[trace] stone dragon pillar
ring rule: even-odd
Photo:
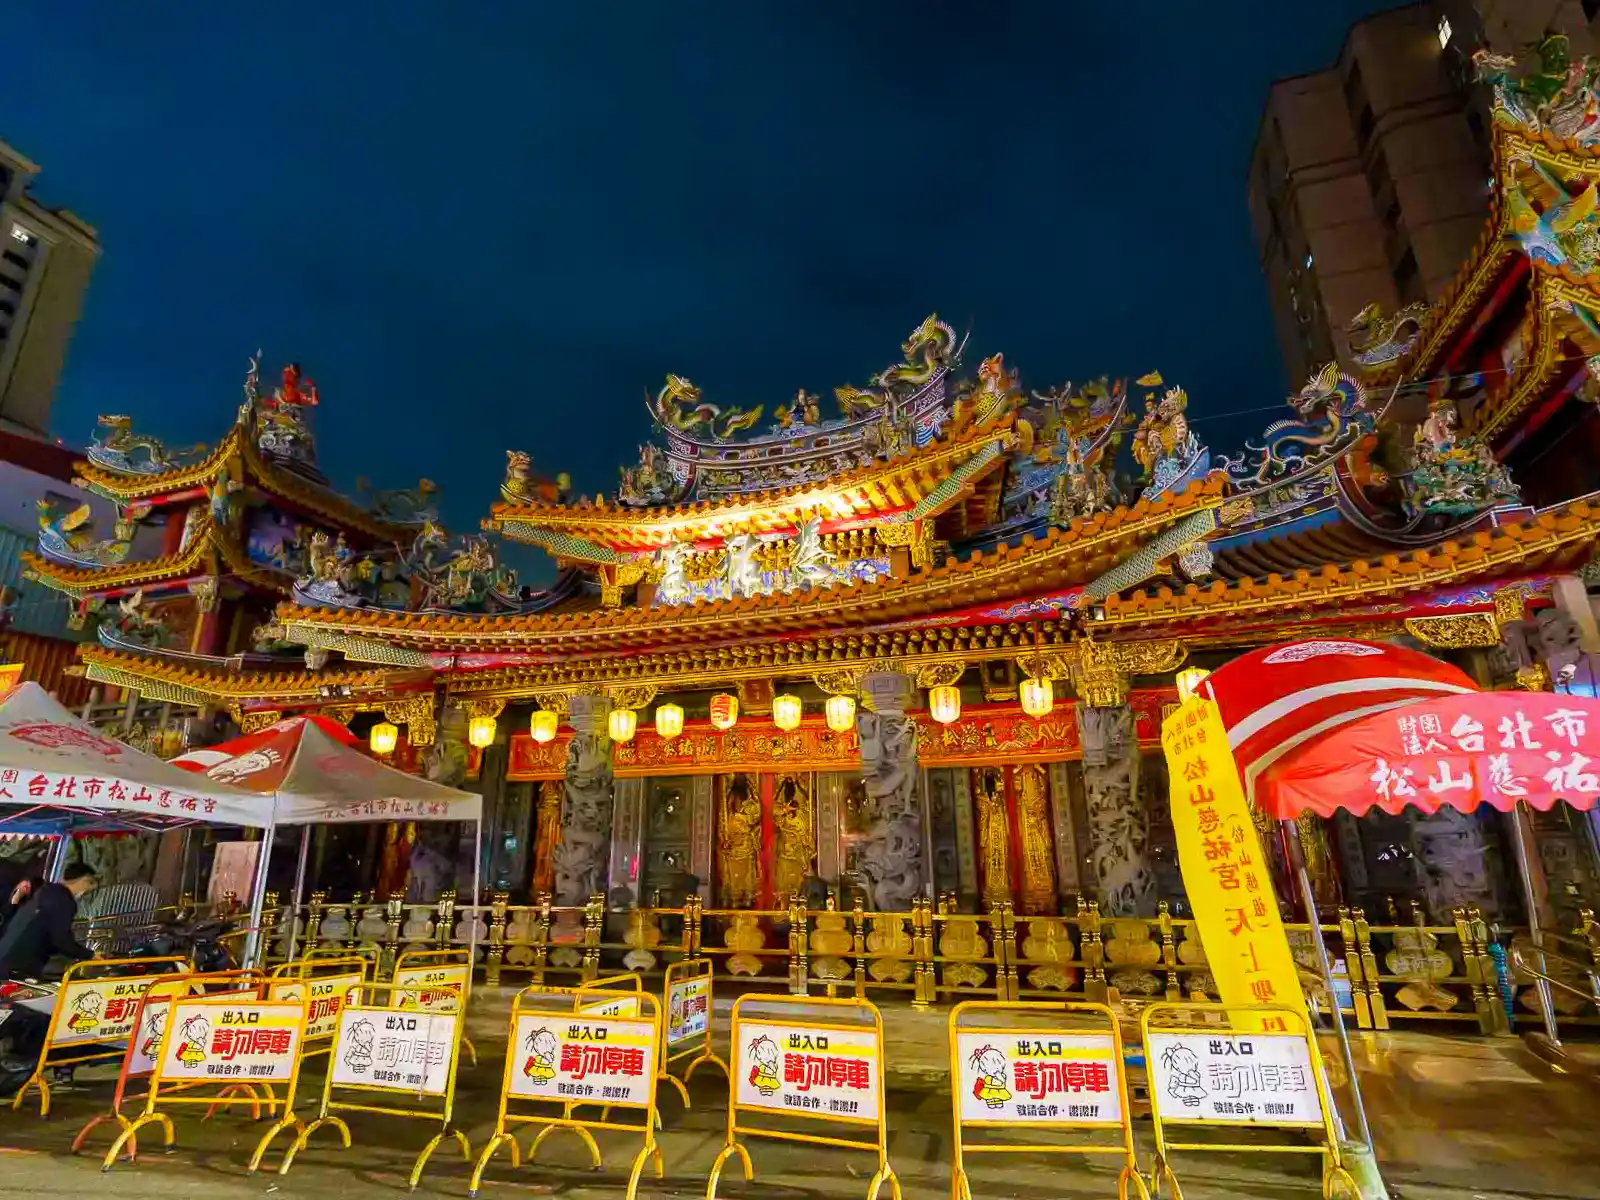
[[[912,899],[926,895],[922,801],[919,792],[916,723],[904,713],[915,691],[912,678],[894,672],[875,672],[864,677],[861,686],[874,711],[862,711],[857,718],[866,815],[870,823],[860,845],[857,866],[868,891],[868,907],[879,912],[909,912]]]
[[[569,719],[575,731],[568,748],[561,813],[560,839],[552,855],[555,903],[560,906],[583,906],[592,894],[605,891],[613,802],[613,772],[608,722],[611,702],[604,696],[572,696],[569,701]]]
[[[1106,708],[1081,704],[1076,707],[1084,755],[1082,763],[1085,804],[1089,824],[1095,891],[1102,914],[1110,917],[1154,914],[1155,876],[1147,854],[1148,820],[1139,803],[1139,751],[1132,710],[1124,704]]]

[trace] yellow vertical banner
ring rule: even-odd
[[[1163,722],[1162,741],[1169,772],[1169,790],[1173,824],[1184,883],[1209,966],[1225,1005],[1277,1004],[1303,1009],[1305,1000],[1272,885],[1270,863],[1263,851],[1216,702],[1196,695]],[[1282,1016],[1262,1016],[1252,1021],[1236,1019],[1237,1026],[1253,1032],[1283,1028]]]

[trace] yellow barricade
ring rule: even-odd
[[[19,1111],[28,1090],[36,1088],[40,1096],[40,1117],[47,1117],[52,1099],[46,1070],[120,1058],[137,1020],[140,999],[159,976],[193,969],[189,959],[181,956],[127,959],[89,960],[73,964],[65,972],[50,1015],[50,1025],[35,1070],[13,1097],[12,1108]],[[120,968],[141,968],[124,974],[102,974]]]
[[[279,1133],[304,1126],[293,1112],[309,1012],[307,1001],[223,997],[185,997],[171,1001],[143,1111],[113,1142],[101,1165],[109,1171],[124,1148],[146,1124],[160,1125],[166,1148],[175,1144],[175,1133],[168,1107],[207,1105],[207,1118],[219,1107],[249,1103],[256,1115],[263,1105],[276,1119],[257,1145],[248,1166],[253,1173]],[[214,1092],[204,1089],[213,1082],[224,1085]],[[275,1090],[279,1085],[286,1089],[280,1099]],[[258,1087],[266,1093],[265,1099],[254,1091]]]
[[[637,976],[621,976],[581,988],[527,988],[515,997],[511,1011],[505,1067],[494,1134],[474,1165],[468,1195],[476,1197],[486,1168],[502,1144],[510,1146],[513,1166],[521,1166],[513,1125],[539,1126],[526,1158],[531,1165],[543,1141],[556,1130],[571,1130],[585,1143],[598,1170],[603,1161],[592,1130],[642,1134],[644,1143],[633,1160],[626,1191],[627,1200],[634,1200],[645,1163],[653,1159],[657,1179],[664,1176],[664,1164],[654,1133],[659,1119],[656,1109],[662,1050],[660,1005],[654,996],[638,990]],[[612,1122],[605,1111],[598,1120],[580,1119],[573,1114],[580,1104],[642,1111],[643,1124]],[[637,994],[625,996],[624,1015],[601,1010],[619,1006],[615,992],[606,986],[631,980]],[[509,1109],[513,1103],[560,1103],[561,1116]],[[572,1008],[558,1011],[550,1001],[564,1001],[570,994]]]
[[[283,1176],[316,1131],[325,1125],[335,1128],[345,1150],[351,1145],[350,1129],[337,1112],[360,1112],[435,1122],[439,1128],[417,1156],[408,1181],[414,1191],[433,1152],[447,1136],[458,1142],[468,1163],[472,1158],[468,1136],[453,1124],[454,1097],[465,1013],[459,991],[451,995],[452,1009],[407,1007],[403,1002],[414,983],[376,982],[364,984],[360,1004],[346,1004],[340,1012],[318,1116],[296,1136],[277,1172]],[[441,1108],[406,1108],[391,1104],[369,1104],[334,1098],[335,1088],[345,1093],[376,1094],[441,1102]]]
[[[955,1200],[973,1200],[965,1159],[966,1154],[1109,1154],[1122,1156],[1124,1164],[1118,1179],[1118,1200],[1128,1200],[1130,1191],[1142,1200],[1149,1200],[1149,1191],[1137,1168],[1121,1033],[1115,1014],[1107,1005],[1082,1002],[1018,1002],[970,1001],[958,1004],[949,1015],[949,1040],[953,1117],[953,1180]],[[1121,1131],[1120,1144],[1096,1143],[965,1141],[963,1130],[985,1130],[991,1138],[1001,1130]],[[962,1016],[975,1013],[984,1015],[1005,1013],[1017,1018],[1048,1018],[1050,1023],[961,1025]],[[1074,1015],[1096,1018],[1092,1026],[1070,1025],[1061,1017]]]
[[[1360,1190],[1342,1162],[1330,1093],[1306,1010],[1284,1005],[1235,1005],[1201,1002],[1159,1002],[1147,1007],[1141,1017],[1156,1154],[1151,1173],[1152,1186],[1168,1185],[1173,1200],[1183,1200],[1171,1163],[1172,1152],[1309,1153],[1323,1155],[1322,1194],[1328,1200],[1340,1194],[1360,1200]],[[1223,1129],[1255,1128],[1323,1135],[1311,1143],[1253,1142],[1176,1142],[1168,1139],[1169,1125]],[[1196,1023],[1193,1017],[1220,1013],[1234,1028]],[[1267,1017],[1283,1031],[1257,1032]]]
[[[369,970],[375,966],[373,958],[358,954],[331,954],[314,952],[303,958],[282,964],[273,969],[268,988],[268,999],[306,1000],[308,1008],[307,1029],[301,1047],[302,1056],[313,1057],[328,1053],[338,1026],[339,1012],[369,979]]]
[[[863,999],[745,995],[734,1001],[731,1023],[732,1054],[726,1140],[712,1167],[705,1200],[714,1200],[725,1162],[737,1155],[748,1183],[754,1175],[750,1154],[739,1138],[760,1138],[875,1152],[879,1163],[869,1185],[868,1200],[875,1200],[885,1180],[889,1183],[893,1200],[901,1200],[901,1186],[887,1158],[882,1019],[877,1006]],[[874,1129],[874,1140],[811,1134],[771,1127],[739,1124],[740,1112],[776,1114]],[[746,1018],[742,1013],[746,1005],[776,1009],[779,1016]],[[859,1019],[853,1024],[841,1019],[851,1012]]]
[[[726,1076],[731,1076],[727,1063],[713,1051],[714,1021],[714,967],[709,958],[693,958],[670,964],[667,969],[663,989],[663,1008],[666,1015],[662,1078],[676,1086],[687,1108],[691,1105],[686,1085],[699,1065],[710,1062],[721,1068]],[[670,1073],[671,1065],[686,1058],[690,1059],[681,1078]]]
[[[441,1005],[447,1005],[452,993],[458,997],[463,1026],[472,988],[472,964],[469,950],[462,948],[403,952],[397,956],[391,979],[393,983],[414,989],[399,1000],[395,1006],[439,1011]],[[470,1064],[476,1068],[478,1061],[475,1047],[462,1029],[461,1042],[469,1056]]]
[[[109,1110],[93,1116],[77,1134],[70,1148],[71,1153],[78,1153],[93,1130],[106,1121],[114,1122],[121,1130],[128,1130],[132,1124],[122,1112],[125,1101],[143,1099],[143,1094],[129,1096],[127,1088],[131,1081],[147,1078],[154,1070],[169,1006],[173,1000],[196,994],[257,997],[265,977],[261,971],[237,969],[157,978],[141,997],[132,1032],[128,1038]],[[130,1137],[127,1147],[129,1161],[137,1160],[137,1139]],[[215,985],[225,985],[224,990],[210,993],[205,989]]]

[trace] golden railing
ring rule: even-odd
[[[1164,902],[1153,918],[1108,917],[1090,900],[1061,915],[1019,915],[1007,904],[979,913],[959,912],[952,896],[917,903],[909,913],[874,912],[862,906],[757,910],[707,908],[694,896],[684,905],[611,910],[598,893],[582,906],[557,906],[548,895],[532,905],[513,906],[502,892],[484,906],[458,905],[450,892],[429,905],[359,896],[347,903],[331,903],[319,892],[296,915],[295,949],[377,948],[383,971],[406,949],[465,947],[477,920],[479,961],[485,982],[572,986],[614,971],[635,971],[647,981],[660,980],[670,962],[698,956],[713,960],[721,989],[906,1000],[918,1008],[976,998],[1161,1001],[1217,998],[1194,922],[1172,916]],[[1428,925],[1420,906],[1412,905],[1410,922],[1371,923],[1360,908],[1343,908],[1322,929],[1335,965],[1341,1009],[1356,1029],[1371,1030],[1455,1023],[1489,1033],[1507,1031],[1506,991],[1514,992],[1516,1021],[1532,1027],[1540,1013],[1530,977],[1510,964],[1481,911],[1458,908],[1449,925]],[[1545,935],[1550,948],[1600,965],[1600,926],[1588,912],[1573,935]],[[1313,966],[1309,926],[1287,924],[1309,997],[1325,1008],[1325,989]],[[291,914],[271,897],[264,918],[269,962],[289,957]],[[1564,1023],[1600,1023],[1596,1005],[1577,995],[1557,1016]]]

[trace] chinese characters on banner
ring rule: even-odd
[[[330,1068],[332,1084],[400,1091],[419,1095],[440,1096],[445,1093],[458,1016],[452,1013],[410,1013],[350,1006],[342,1009]]]
[[[597,1020],[538,1013],[520,1015],[508,1054],[512,1056],[509,1095],[530,1099],[557,1100],[637,1107],[647,1107],[657,1056],[655,1021]]]
[[[401,1009],[450,1012],[458,1010],[466,984],[468,968],[462,965],[402,967],[395,972],[393,982],[401,987],[417,989],[395,992],[396,1006]]]
[[[815,1029],[803,1025],[749,1021],[738,1025],[734,1069],[738,1105],[794,1114],[858,1121],[876,1121],[879,1116],[880,1048],[875,1030]]]
[[[303,1008],[298,1002],[244,1001],[234,1004],[218,1004],[212,1001],[179,1000],[173,1003],[169,1031],[161,1049],[158,1076],[162,1082],[230,1081],[251,1082],[287,1082],[293,1075],[300,1046],[300,1024]]]
[[[667,1044],[671,1046],[705,1034],[708,1028],[711,981],[708,974],[674,981],[669,990],[668,1009]]]
[[[1269,862],[1262,849],[1218,708],[1213,701],[1197,696],[1184,704],[1163,723],[1163,747],[1169,771],[1172,816],[1183,879],[1209,965],[1223,1002],[1232,1005],[1278,1004],[1304,1011],[1305,1002],[1273,889]],[[1285,1029],[1282,1016],[1236,1019],[1264,1029]]]
[[[132,1030],[141,998],[155,981],[155,977],[112,978],[72,982],[63,987],[56,998],[57,1010],[61,1013],[52,1036],[52,1043],[58,1045],[123,1040]]]
[[[91,808],[143,809],[177,815],[211,815],[218,811],[218,802],[212,798],[197,797],[188,793],[87,774],[24,771],[6,767],[0,770],[0,800],[33,800],[64,808],[86,807]],[[233,815],[230,809],[223,815]]]
[[[1163,1121],[1204,1121],[1304,1126],[1321,1126],[1323,1114],[1306,1040],[1301,1036],[1278,1034],[1178,1033],[1150,1032],[1147,1048],[1151,1091],[1156,1095]]]
[[[957,1083],[962,1121],[993,1124],[1064,1123],[1119,1124],[1123,1112],[1114,1040],[1111,1035],[1061,1031],[1021,1030],[1003,1033],[957,1033],[958,1062]]]
[[[308,1001],[308,1022],[305,1037],[309,1041],[332,1036],[338,1028],[340,1012],[345,1005],[358,1001],[363,976],[352,974],[274,983],[269,990],[269,998],[278,1000]]]

